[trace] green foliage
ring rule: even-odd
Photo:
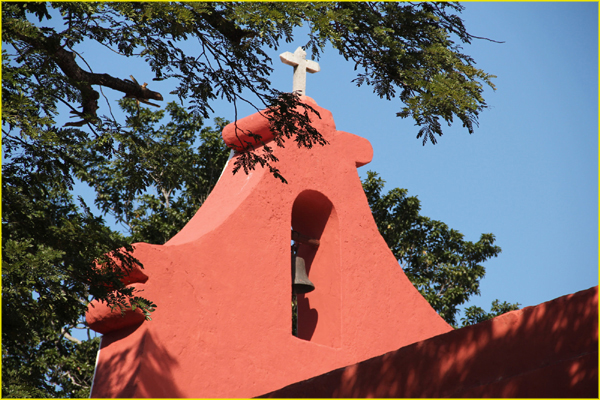
[[[80,131],[70,128],[58,128],[53,125],[53,107],[46,100],[50,93],[42,88],[39,92],[31,90],[28,80],[34,72],[28,65],[4,68],[9,58],[3,53],[3,115],[2,270],[2,337],[3,397],[87,396],[91,379],[88,355],[94,357],[98,343],[91,341],[80,347],[69,339],[72,330],[81,327],[81,319],[91,298],[103,299],[113,305],[127,307],[137,299],[132,290],[123,286],[120,279],[127,270],[139,263],[128,254],[129,242],[123,236],[106,227],[102,218],[93,216],[83,201],[76,202],[70,193],[73,188],[75,172],[82,168],[82,143],[86,138]],[[121,261],[122,268],[105,255],[109,252]],[[73,367],[86,357],[86,363]]]
[[[77,343],[66,340],[58,349],[48,349],[39,357],[23,361],[22,363],[3,368],[2,382],[3,390],[3,397],[10,398],[47,397],[78,398],[89,397],[89,388],[94,370],[94,363],[89,361],[95,359],[99,344],[99,337]],[[45,375],[49,382],[59,382],[62,388],[58,390],[53,386],[43,383]],[[8,351],[3,350],[3,355]]]
[[[229,152],[217,133],[227,122],[217,118],[218,130],[203,127],[202,122],[174,103],[167,105],[170,122],[154,128],[164,115],[164,111],[153,112],[135,107],[133,100],[122,100],[121,105],[128,114],[128,129],[117,130],[110,139],[115,150],[107,157],[97,150],[98,141],[88,140],[74,128],[60,129],[39,123],[32,136],[8,127],[4,130],[5,161],[3,165],[2,229],[3,259],[3,396],[8,397],[88,397],[98,341],[72,341],[71,329],[85,329],[84,314],[90,299],[95,298],[105,301],[113,308],[124,310],[140,308],[148,320],[156,305],[124,286],[120,280],[127,269],[139,264],[128,252],[133,241],[163,243],[173,234],[180,230],[202,203],[218,179]],[[69,193],[73,188],[74,176],[94,186],[97,194],[96,203],[105,214],[112,214],[126,225],[131,235],[127,237],[110,229],[102,218],[93,215],[82,199],[77,204]],[[9,90],[5,90],[5,109],[14,110],[19,106]],[[122,270],[106,253],[121,260]],[[95,261],[104,262],[103,268],[96,268]]]
[[[59,158],[46,158],[62,151],[60,143],[45,143],[42,139],[34,143],[31,139],[7,134],[2,139],[6,149],[3,167],[2,225],[2,304],[3,396],[24,397],[68,397],[85,395],[91,382],[87,364],[71,369],[86,354],[95,354],[97,344],[86,343],[85,347],[75,346],[69,339],[71,330],[80,326],[89,299],[93,297],[126,307],[137,298],[130,288],[125,288],[120,279],[125,271],[138,263],[127,252],[128,240],[106,227],[102,219],[91,214],[82,201],[78,207],[69,193],[71,168]],[[110,252],[123,261],[124,270],[104,255]],[[102,264],[102,268],[95,267],[94,260]],[[29,387],[32,391],[26,396]]]
[[[494,77],[474,67],[474,59],[460,52],[461,48],[451,40],[451,34],[464,43],[469,43],[473,37],[467,33],[461,19],[454,12],[460,12],[463,6],[453,3],[390,3],[343,2],[333,8],[345,11],[346,23],[336,24],[335,34],[340,38],[332,43],[345,58],[355,61],[355,69],[362,69],[355,81],[359,86],[363,84],[373,85],[376,95],[389,100],[398,97],[405,105],[396,115],[403,118],[411,116],[420,129],[416,138],[422,138],[424,145],[429,139],[434,145],[437,141],[435,135],[442,136],[440,118],[451,124],[455,115],[472,134],[480,112],[487,106],[482,96],[483,84],[495,88],[491,81]]]
[[[495,317],[514,310],[518,310],[520,305],[518,302],[513,304],[505,302],[501,303],[497,299],[492,302],[491,310],[489,313],[484,311],[482,308],[475,306],[465,308],[465,317],[461,318],[462,327],[475,324],[491,319]]]
[[[442,135],[441,118],[450,125],[456,116],[471,134],[480,112],[487,106],[482,96],[484,85],[494,87],[491,81],[494,76],[474,67],[474,62],[455,41],[468,44],[474,38],[466,30],[459,15],[463,7],[455,3],[351,2],[323,3],[198,2],[178,3],[147,2],[120,3],[8,3],[3,6],[2,41],[13,49],[12,61],[28,68],[28,98],[41,100],[40,105],[30,103],[32,113],[36,108],[51,112],[59,101],[67,105],[80,120],[67,125],[103,129],[106,118],[98,114],[100,95],[94,85],[110,88],[147,103],[151,100],[163,100],[163,96],[136,82],[94,71],[79,51],[92,40],[125,57],[140,57],[152,68],[155,80],[172,79],[176,81],[171,94],[189,102],[195,114],[208,118],[211,101],[224,98],[237,109],[238,102],[247,102],[259,108],[272,107],[267,116],[273,125],[286,125],[290,132],[280,131],[282,140],[293,136],[301,147],[325,143],[319,132],[311,128],[308,119],[294,117],[293,110],[302,115],[307,108],[296,96],[284,94],[272,88],[269,78],[272,61],[265,48],[278,49],[281,41],[291,42],[295,28],[308,24],[310,31],[305,46],[317,59],[329,42],[345,59],[353,62],[357,71],[356,85],[371,85],[376,95],[385,99],[398,99],[404,104],[397,115],[403,118],[411,117],[420,128],[416,137],[434,143]],[[248,171],[258,164],[269,167],[275,176],[283,179],[273,164],[276,160],[270,150],[257,141],[247,157],[240,158],[237,167]],[[197,52],[193,55],[179,47],[184,40],[196,43]],[[276,145],[283,145],[283,141],[275,140]]]
[[[482,263],[501,252],[500,247],[494,245],[495,238],[493,234],[482,234],[478,242],[466,241],[461,233],[448,227],[445,223],[420,215],[420,201],[415,197],[407,197],[407,190],[395,188],[385,194],[381,193],[385,182],[375,173],[369,171],[367,177],[362,183],[375,220],[381,234],[401,265],[406,275],[437,312],[451,325],[456,326],[460,306],[468,301],[472,296],[480,294],[479,283],[486,273]],[[506,305],[516,309],[519,305]],[[469,317],[469,323],[476,320]]]
[[[228,122],[219,118],[215,119],[216,128],[204,127],[202,118],[190,113],[174,102],[167,103],[166,109],[154,112],[137,106],[132,99],[122,99],[119,104],[127,116],[127,127],[115,132],[111,139],[116,154],[110,159],[100,156],[92,157],[78,177],[94,188],[97,194],[96,205],[106,214],[110,214],[130,232],[132,241],[163,244],[183,227],[204,201],[219,178],[228,157],[229,151],[219,134]],[[156,126],[164,117],[168,112],[169,122]],[[91,147],[89,153],[94,153]]]
[[[215,129],[202,126],[213,101],[220,99],[230,102],[236,111],[240,102],[262,109],[279,136],[272,142],[281,147],[290,139],[303,148],[327,143],[307,118],[310,108],[295,95],[272,90],[269,78],[272,62],[265,50],[291,41],[294,28],[307,24],[310,30],[305,47],[317,58],[328,42],[358,69],[356,83],[372,85],[376,95],[386,99],[398,98],[404,105],[397,115],[414,119],[424,143],[442,134],[439,118],[449,123],[457,116],[471,133],[479,112],[487,107],[481,95],[484,85],[491,85],[491,76],[473,67],[474,63],[452,40],[468,43],[471,39],[457,14],[462,7],[452,3],[296,3],[224,2],[201,3],[127,2],[81,2],[25,3],[7,2],[2,4],[2,119],[3,141],[2,248],[2,357],[3,397],[88,397],[98,339],[79,341],[70,335],[74,329],[87,329],[83,316],[90,299],[100,299],[116,309],[140,308],[149,318],[156,305],[121,284],[122,276],[139,263],[129,253],[133,241],[164,243],[185,224],[208,195],[219,176],[228,152],[218,133],[226,122],[217,118]],[[494,253],[493,236],[457,250],[476,273],[471,277],[452,256],[429,243],[428,235],[448,236],[447,241],[461,243],[458,235],[433,221],[422,220],[410,229],[415,250],[394,239],[404,223],[394,219],[386,232],[390,245],[405,249],[401,256],[414,265],[413,278],[436,260],[418,250],[425,249],[442,260],[449,273],[426,272],[419,284],[424,293],[437,290],[458,303],[478,289],[473,280],[484,273],[476,265]],[[89,65],[83,51],[93,41],[124,57],[140,58],[151,67],[155,80],[170,80],[179,103],[169,102],[163,111],[152,112],[139,105],[163,100],[163,95],[138,82],[105,74],[101,65]],[[272,149],[257,140],[234,167],[248,172],[257,165],[268,167],[275,177],[285,181],[276,167]],[[102,105],[99,87],[123,93],[124,122],[113,118],[111,106]],[[82,199],[74,199],[71,192],[79,180],[96,190],[96,203],[103,215],[94,215]],[[75,120],[58,127],[59,106],[67,107]],[[124,226],[127,235],[112,230],[103,218],[109,214]],[[466,289],[453,290],[445,283],[450,279],[466,280]],[[195,54],[181,48],[184,41],[194,42]],[[438,305],[440,311],[452,316],[452,306]],[[427,284],[429,275],[438,283]]]

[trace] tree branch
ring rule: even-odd
[[[66,330],[67,329],[62,328],[61,331],[61,337],[64,337],[69,340],[75,343],[79,344],[83,343],[78,339],[70,335]]]
[[[51,37],[47,37],[38,32],[39,36],[33,37],[17,32],[13,32],[16,37],[30,46],[49,55],[76,88],[80,91],[82,99],[81,104],[83,108],[82,112],[71,112],[82,118],[82,121],[66,123],[66,126],[80,126],[97,119],[99,93],[93,89],[92,85],[104,86],[123,93],[128,97],[134,98],[144,103],[156,105],[148,102],[149,99],[163,101],[162,95],[147,88],[147,84],[139,85],[132,76],[132,81],[116,78],[108,74],[88,72],[81,68],[75,60],[75,53],[67,50],[60,45],[58,41]]]
[[[225,18],[224,13],[212,5],[215,3],[209,3],[206,5],[210,8],[210,12],[200,14],[201,18],[205,20],[211,27],[220,33],[230,41],[236,45],[240,44],[242,39],[246,37],[252,37],[256,35],[256,33],[252,31],[239,28],[234,22]]]
[[[87,385],[78,383],[75,378],[71,375],[70,371],[63,371],[63,374],[66,375],[73,385],[84,388],[88,388],[89,386]]]

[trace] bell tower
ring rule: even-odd
[[[88,324],[103,335],[91,397],[254,397],[320,374],[374,357],[399,348],[452,330],[412,285],[378,231],[356,169],[371,161],[373,151],[369,141],[353,134],[337,130],[332,114],[309,97],[301,96],[301,101],[313,107],[320,115],[310,114],[312,124],[330,144],[306,149],[288,143],[285,148],[273,147],[279,169],[289,182],[285,185],[264,169],[257,169],[247,174],[232,172],[236,155],[229,161],[219,181],[205,202],[184,228],[164,245],[134,244],[134,254],[144,265],[144,278],[133,283],[158,305],[150,321],[143,321],[135,312],[122,318],[99,303],[88,309]],[[303,259],[307,280],[314,285],[314,290],[297,294],[298,313],[297,336],[292,335],[290,298],[293,283],[291,271],[291,238],[297,246],[296,256]],[[250,131],[261,136],[263,142],[271,141],[273,134],[263,113],[256,113],[224,127],[223,138],[231,147],[239,143],[239,132]]]

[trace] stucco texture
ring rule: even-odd
[[[395,398],[403,397],[454,398],[458,397],[527,398],[598,398],[598,286],[587,290],[561,297],[545,303],[504,314],[491,320],[443,334],[399,349],[360,363],[341,368],[311,379],[291,385],[263,396],[277,398],[332,398],[364,397]]]
[[[409,281],[377,230],[356,169],[372,159],[372,147],[366,139],[336,129],[332,114],[307,97],[303,97],[322,117],[312,116],[312,122],[330,144],[309,149],[299,148],[289,140],[284,148],[274,147],[278,167],[288,183],[284,184],[260,167],[246,175],[242,172],[232,175],[234,156],[210,196],[186,226],[165,245],[136,244],[134,255],[143,263],[145,280],[131,283],[144,290],[142,295],[158,304],[151,321],[142,321],[134,312],[122,319],[100,304],[90,309],[87,316],[90,326],[103,334],[91,397],[252,397],[451,331],[451,327],[439,317]],[[292,336],[291,293],[291,228],[320,242],[319,248],[301,244],[298,253],[305,259],[309,278],[317,289],[299,297],[298,337]],[[258,114],[236,121],[239,127],[263,133],[266,141],[270,133],[266,120]],[[225,141],[231,140],[232,125],[224,130]]]

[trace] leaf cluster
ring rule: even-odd
[[[91,382],[87,364],[79,365],[82,358],[95,355],[98,342],[89,342],[82,346],[75,345],[71,339],[71,330],[85,325],[81,318],[92,298],[104,299],[116,305],[125,304],[134,294],[121,281],[127,270],[140,264],[129,255],[130,246],[124,237],[106,227],[102,218],[93,216],[82,200],[78,204],[69,193],[72,183],[72,165],[60,158],[45,158],[63,150],[59,142],[33,141],[5,133],[3,140],[6,147],[15,150],[19,142],[19,153],[5,152],[3,168],[2,223],[2,299],[3,397],[51,396],[66,397],[86,395]],[[42,136],[56,138],[50,130]],[[114,258],[105,257],[111,251]]]
[[[298,147],[312,148],[315,144],[322,145],[329,144],[311,123],[310,113],[320,119],[319,112],[309,105],[301,102],[300,96],[296,93],[280,93],[278,99],[265,111],[260,113],[268,120],[270,131],[275,133],[273,139],[276,146],[283,148],[286,140],[293,138]],[[260,135],[242,129],[235,125],[238,144],[233,146],[238,154],[233,169],[233,174],[237,173],[242,168],[247,175],[258,164],[262,167],[267,166],[274,177],[280,179],[283,183],[287,183],[286,179],[282,176],[278,168],[272,164],[278,161],[271,146],[263,141]],[[241,140],[239,133],[247,135],[251,140]],[[261,149],[260,153],[256,153],[257,147]],[[299,130],[298,126],[306,127]]]
[[[487,107],[482,94],[485,85],[495,88],[491,80],[495,77],[475,67],[473,59],[462,52],[461,46],[455,43],[452,38],[468,44],[473,38],[466,30],[462,21],[455,12],[462,12],[462,6],[454,3],[392,3],[343,2],[335,6],[346,11],[347,23],[332,22],[340,39],[332,43],[347,60],[352,60],[359,72],[355,81],[358,85],[367,84],[373,86],[374,93],[388,100],[399,98],[405,105],[396,115],[403,118],[411,116],[420,129],[416,138],[422,138],[424,145],[429,139],[434,145],[437,141],[436,136],[442,136],[441,118],[449,125],[453,124],[454,117],[458,117],[469,133],[473,133],[480,111]]]
[[[495,317],[514,310],[518,310],[520,305],[519,303],[509,303],[505,301],[501,303],[497,298],[492,303],[491,309],[489,313],[477,306],[471,306],[464,309],[465,316],[461,318],[462,326],[463,327],[476,324],[491,319]]]
[[[100,299],[115,309],[141,309],[148,319],[156,305],[122,284],[129,268],[142,267],[131,255],[131,242],[163,243],[183,227],[204,200],[220,176],[228,151],[219,134],[226,121],[217,118],[215,128],[203,126],[214,101],[222,99],[232,103],[236,121],[238,104],[247,103],[264,112],[277,135],[274,144],[281,147],[289,140],[304,148],[327,143],[310,123],[314,110],[293,93],[281,93],[271,87],[272,61],[266,51],[292,41],[295,28],[307,23],[309,30],[306,46],[316,59],[329,43],[356,66],[357,84],[370,84],[378,96],[403,102],[399,117],[413,117],[424,143],[442,134],[439,121],[458,117],[470,132],[479,112],[486,106],[481,94],[493,77],[476,68],[451,37],[467,44],[471,39],[457,14],[462,7],[451,3],[394,3],[128,2],[6,2],[2,8],[2,115],[3,161],[2,227],[3,397],[88,397],[97,339],[80,341],[72,336],[73,329],[87,329],[83,317],[90,299]],[[455,305],[478,291],[478,282],[484,272],[481,262],[499,252],[490,234],[476,243],[465,242],[460,234],[418,215],[418,203],[398,189],[383,197],[375,175],[365,187],[380,229],[412,278],[447,321],[454,319]],[[151,68],[153,81],[174,81],[171,95],[178,99],[157,112],[139,105],[162,100],[164,96],[132,78],[107,74],[101,65],[90,65],[83,52],[92,41],[123,57],[141,59]],[[259,164],[284,181],[275,164],[272,148],[256,140],[240,157],[235,169],[247,172]],[[94,189],[101,216],[94,215],[83,199],[72,197],[73,187],[81,181]],[[110,102],[106,107],[100,102],[103,87],[122,93],[123,122],[113,116]],[[75,121],[58,127],[61,106],[67,107]],[[124,226],[125,234],[112,230],[103,218],[110,215]]]
[[[97,195],[95,203],[103,213],[111,215],[130,232],[132,241],[163,244],[185,225],[204,201],[218,180],[228,157],[229,150],[221,138],[220,132],[229,122],[220,118],[215,119],[215,127],[204,127],[202,118],[187,111],[175,102],[168,103],[165,110],[153,111],[137,106],[134,100],[124,99],[118,102],[127,116],[127,126],[119,130],[115,129],[111,138],[114,151],[113,157],[92,157],[78,177],[95,189]],[[160,122],[167,117],[168,123]]]
[[[174,103],[168,104],[165,111],[152,112],[137,105],[134,99],[123,99],[120,104],[127,116],[127,127],[111,127],[100,134],[87,134],[80,129],[55,127],[52,113],[28,114],[19,112],[32,98],[20,95],[28,88],[20,79],[26,67],[5,65],[11,73],[3,84],[4,111],[3,130],[4,161],[3,165],[2,228],[3,396],[8,397],[88,397],[98,340],[76,340],[71,334],[73,329],[88,329],[83,317],[92,298],[104,301],[114,310],[140,309],[149,320],[155,304],[124,284],[125,276],[131,268],[144,267],[131,254],[131,243],[135,241],[163,243],[183,226],[202,203],[220,176],[228,151],[219,133],[227,121],[216,119],[217,129],[204,127],[201,119]],[[94,215],[83,199],[74,199],[71,193],[78,180],[91,185],[96,193],[95,203],[104,215],[111,214],[127,226],[128,236],[110,229],[103,217]],[[166,112],[169,116],[169,122],[159,125]]]
[[[270,116],[274,126],[286,125],[286,132],[301,146],[326,143],[318,133],[311,131],[310,121],[293,114],[301,104],[295,96],[284,96],[271,86],[272,60],[266,52],[267,48],[278,49],[282,42],[292,42],[295,28],[308,24],[309,33],[305,46],[316,59],[329,43],[347,60],[354,62],[357,72],[356,85],[372,85],[375,94],[388,100],[397,99],[404,104],[397,115],[403,118],[411,117],[419,128],[417,138],[434,143],[442,135],[441,120],[451,124],[456,116],[471,134],[480,112],[487,107],[483,95],[484,85],[492,87],[493,76],[475,67],[473,59],[462,52],[461,44],[469,44],[474,37],[467,32],[459,15],[463,7],[455,3],[336,2],[312,3],[206,2],[163,3],[159,2],[107,3],[56,2],[52,3],[7,3],[3,9],[2,41],[10,48],[12,62],[29,68],[29,85],[42,101],[30,106],[55,112],[57,102],[71,107],[71,114],[81,120],[68,125],[101,129],[105,119],[98,114],[100,94],[95,86],[111,88],[146,104],[149,99],[162,100],[162,95],[135,81],[97,71],[83,57],[81,49],[92,40],[124,58],[134,57],[143,59],[151,69],[156,81],[168,79],[175,82],[171,95],[189,103],[192,113],[208,118],[213,100],[224,99],[233,105],[236,121],[238,103],[248,103],[258,109],[281,106],[281,111]],[[239,167],[248,173],[258,163],[280,178],[271,149],[255,145],[240,161]]]

